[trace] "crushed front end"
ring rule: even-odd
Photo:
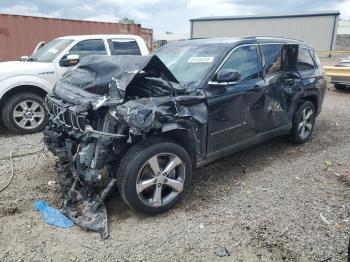
[[[47,108],[50,116],[48,125],[44,132],[46,145],[49,149],[58,159],[56,168],[62,191],[63,204],[66,215],[83,228],[99,232],[103,238],[108,237],[107,213],[104,201],[116,186],[116,175],[119,162],[127,150],[134,144],[146,137],[173,130],[190,128],[194,132],[200,132],[202,126],[207,120],[207,113],[203,93],[190,92],[181,86],[157,57],[137,57],[133,56],[119,57],[109,57],[91,56],[81,61],[78,67],[66,73],[62,79],[58,81],[52,94],[47,96]]]
[[[63,199],[64,209],[67,215],[77,224],[87,229],[100,232],[103,239],[108,236],[106,207],[104,205],[104,201],[108,194],[114,187],[116,182],[115,178],[112,178],[107,185],[104,182],[107,177],[113,177],[113,164],[117,162],[127,143],[127,136],[122,134],[124,126],[116,124],[114,119],[104,110],[94,112],[88,108],[79,108],[53,96],[48,96],[47,99],[48,110],[50,115],[50,122],[48,126],[44,131],[46,144],[48,147],[58,158],[56,169],[61,186]]]

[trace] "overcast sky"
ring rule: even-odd
[[[146,27],[153,28],[155,37],[162,35],[167,31],[175,33],[184,33],[190,31],[189,19],[205,16],[240,15],[260,14],[258,15],[298,12],[333,10],[340,10],[342,19],[350,19],[350,0],[267,0],[263,1],[259,0],[190,0],[186,1],[182,0],[30,0],[0,0],[0,13],[5,13],[63,18],[82,19],[104,21],[118,21],[125,17],[132,19]]]

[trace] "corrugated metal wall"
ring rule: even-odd
[[[316,48],[318,50],[330,50],[334,24],[334,20],[339,18],[336,16],[306,16],[304,17],[269,18],[222,20],[192,21],[192,38],[228,37],[262,36],[269,36],[293,38],[306,41]]]
[[[152,47],[152,39],[153,33],[152,29],[142,28],[139,24],[131,25],[116,23],[98,22],[74,20],[47,18],[24,16],[0,14],[0,61],[13,60],[17,60],[22,55],[30,55],[38,42],[43,41],[47,42],[55,38],[68,35],[104,34],[134,34],[143,37],[150,51]]]

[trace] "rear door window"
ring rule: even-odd
[[[257,46],[242,46],[233,51],[232,53],[226,60],[220,69],[230,69],[237,70],[241,76],[241,80],[245,80],[254,79],[259,77],[260,67],[260,62],[257,51]]]
[[[310,70],[315,68],[315,65],[312,57],[308,48],[299,47],[297,63],[297,70],[300,71]]]
[[[107,55],[104,43],[105,42],[101,39],[92,39],[90,40],[85,40],[81,41],[78,43],[73,47],[71,49],[69,53],[72,54],[77,54],[82,58],[89,55]]]
[[[141,53],[138,45],[135,39],[111,39],[109,41],[108,39],[110,49],[112,55],[141,55]]]
[[[283,56],[282,52],[283,46],[282,44],[267,44],[265,45],[261,45],[261,49],[262,55],[264,59],[264,71],[266,75],[271,75],[283,71],[283,62],[282,64],[283,59],[282,56]]]

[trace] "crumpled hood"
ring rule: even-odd
[[[102,96],[107,96],[112,99],[121,101],[124,97],[127,88],[133,80],[145,74],[163,78],[173,83],[178,87],[178,81],[169,70],[157,56],[102,56],[97,55],[85,57],[75,68],[68,71],[57,83],[53,92],[61,97],[72,101],[86,99],[96,99]]]

